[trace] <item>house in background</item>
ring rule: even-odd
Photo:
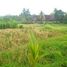
[[[54,21],[55,19],[54,15],[44,15],[45,17],[45,21]]]
[[[44,15],[43,21],[54,21],[55,19],[54,15]],[[38,15],[32,15],[32,21],[40,21],[38,19]]]

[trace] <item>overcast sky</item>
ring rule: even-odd
[[[0,0],[0,16],[7,15],[19,15],[21,12],[23,8],[29,8],[32,15],[33,14],[38,14],[41,10],[46,14],[47,14],[51,13],[54,9],[55,8],[61,9],[66,12],[67,12],[67,0]]]

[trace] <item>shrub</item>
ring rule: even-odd
[[[27,56],[30,67],[36,67],[36,65],[39,61],[44,55],[45,54],[41,54],[40,47],[39,43],[37,41],[35,36],[32,31],[28,31],[30,32],[30,40],[28,48],[29,48],[28,51]]]
[[[24,25],[20,24],[19,23],[18,28],[23,28],[23,26]]]
[[[0,29],[12,28],[16,28],[17,24],[18,23],[14,20],[8,20],[7,22],[3,20],[1,20],[0,23]]]

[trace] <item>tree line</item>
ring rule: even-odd
[[[29,11],[29,9],[25,9],[25,7],[19,16],[20,20],[22,23],[32,23],[35,22],[35,23],[43,23],[44,21],[46,21],[46,19],[45,19],[45,13],[43,11],[40,12],[39,15],[36,15],[36,14],[35,15],[31,15],[30,11]],[[56,22],[56,23],[67,23],[67,13],[61,10],[61,9],[58,10],[58,9],[55,8],[54,11],[49,15],[54,16],[54,19],[51,20]],[[47,22],[49,19],[47,19]],[[48,18],[50,18],[48,17]]]
[[[29,9],[26,9],[24,7],[20,15],[19,16],[15,15],[17,16],[6,15],[8,16],[0,16],[0,28],[15,28],[17,24],[25,23],[29,23],[27,24],[32,23],[43,23],[45,20],[46,22],[45,18],[45,14],[42,10],[38,15],[34,14],[34,15],[31,14]],[[54,19],[51,21],[55,21],[57,23],[67,23],[67,13],[61,10],[59,10],[55,8],[54,10],[50,15],[54,16]],[[48,16],[48,18],[49,18],[49,17]],[[48,22],[48,19],[47,20]]]
[[[55,21],[58,22],[63,23],[67,23],[67,13],[61,10],[57,10],[56,7],[54,11]]]

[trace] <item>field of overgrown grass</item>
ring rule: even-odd
[[[23,24],[23,27],[22,28],[8,29],[0,29],[0,67],[67,67],[67,24]]]

